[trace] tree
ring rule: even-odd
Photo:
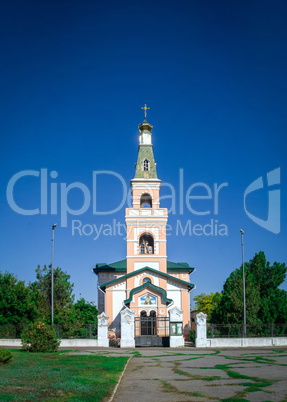
[[[14,326],[20,330],[23,327],[28,323],[32,322],[36,318],[37,312],[37,306],[33,299],[33,295],[30,289],[26,286],[24,281],[19,281],[16,276],[8,272],[2,273],[0,271],[0,324],[4,324]]]
[[[83,297],[76,302],[74,306],[75,308],[76,316],[77,320],[81,322],[83,326],[84,325],[91,324],[97,325],[97,317],[99,313],[98,309],[97,308],[93,302],[90,302],[86,301]]]
[[[232,272],[226,281],[224,285],[221,299],[217,309],[213,311],[210,322],[214,323],[239,324],[243,323],[243,282],[242,267]],[[260,303],[258,286],[254,286],[254,281],[252,276],[245,266],[245,278],[247,323],[254,323],[259,322],[258,313],[260,307]]]
[[[245,269],[246,301],[246,320],[247,324],[260,323],[260,324],[281,323],[286,322],[287,316],[287,292],[277,287],[284,281],[286,274],[286,267],[284,263],[279,263],[275,262],[272,266],[266,260],[264,252],[260,252],[255,254],[254,258],[248,263],[244,263]],[[211,319],[212,323],[241,324],[243,321],[243,302],[242,267],[232,272],[226,281],[223,288],[222,297],[217,309],[213,311]]]
[[[96,336],[97,332],[97,325],[98,321],[97,317],[99,313],[97,308],[93,302],[89,302],[82,298],[76,302],[74,306],[76,315],[76,325],[74,326],[75,334],[81,337],[92,337]]]
[[[221,294],[217,292],[218,293],[212,293],[208,294],[202,293],[194,297],[195,305],[195,310],[205,313],[203,314],[207,314],[207,320],[209,321],[212,315],[213,311],[217,309],[219,303],[222,295]]]
[[[32,293],[28,287],[26,287],[24,281],[18,281],[16,276],[10,273],[6,272],[3,275],[0,271],[0,337],[5,338],[14,338],[20,335],[21,330],[29,323],[34,320],[37,314],[37,307],[33,300]]]
[[[63,332],[67,334],[73,327],[73,322],[76,318],[75,314],[73,289],[74,285],[70,283],[70,276],[61,270],[58,266],[54,271],[54,323],[62,326]],[[34,297],[38,306],[38,319],[49,324],[51,323],[51,267],[44,266],[42,269],[39,265],[36,270],[36,281],[30,284],[30,289],[32,289]]]
[[[278,288],[285,280],[287,268],[285,264],[276,262],[271,266],[267,260],[263,252],[259,252],[250,262],[249,269],[254,279],[254,283],[258,286],[260,301],[259,316],[262,323],[286,323],[287,319],[287,305],[286,300],[287,296],[287,292]]]

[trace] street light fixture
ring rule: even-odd
[[[57,225],[58,224],[53,224],[52,227],[52,254],[51,273],[51,323],[53,326],[54,322],[54,244],[55,242],[54,231]]]
[[[241,241],[242,259],[242,269],[243,287],[243,338],[246,338],[246,301],[245,282],[245,278],[244,259],[244,236],[245,232],[241,229],[240,228],[241,237]]]

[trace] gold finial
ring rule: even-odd
[[[145,110],[144,111],[144,117],[146,121],[147,115],[147,110],[151,109],[149,108],[151,107],[147,107],[146,103],[143,108],[142,106],[141,109]]]

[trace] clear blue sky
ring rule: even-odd
[[[220,291],[227,276],[242,263],[239,228],[245,229],[245,254],[247,262],[257,251],[264,250],[269,261],[287,262],[287,198],[286,194],[287,72],[287,6],[285,1],[134,1],[16,1],[2,3],[0,16],[1,84],[0,106],[1,150],[1,188],[0,197],[1,219],[1,270],[15,273],[19,279],[29,282],[35,280],[35,267],[51,263],[51,224],[58,223],[55,233],[55,264],[71,275],[77,299],[80,294],[90,301],[96,300],[96,277],[90,270],[99,262],[111,262],[124,259],[126,254],[124,236],[118,235],[88,235],[94,226],[124,224],[124,207],[114,214],[94,215],[91,207],[79,216],[68,215],[66,228],[61,225],[63,217],[60,213],[61,188],[80,181],[92,194],[92,172],[115,171],[127,184],[134,175],[138,141],[137,127],[144,117],[140,108],[146,102],[151,108],[148,119],[153,126],[153,141],[159,179],[175,188],[176,200],[175,213],[170,216],[171,234],[168,238],[168,259],[175,262],[185,261],[197,269],[190,279],[198,287],[194,294]],[[48,173],[47,214],[21,215],[13,210],[6,199],[6,188],[15,174],[25,171],[41,172]],[[264,187],[246,196],[246,209],[260,219],[267,220],[268,210],[267,173],[279,168],[281,174],[280,183],[270,188],[281,192],[280,233],[275,234],[254,222],[244,211],[244,191],[254,181],[262,176]],[[98,180],[93,199],[98,211],[108,211],[118,206],[123,194],[120,181],[110,175],[102,175]],[[13,199],[18,206],[26,210],[40,208],[40,177],[26,174],[15,183]],[[175,232],[179,221],[182,227],[215,223],[227,226],[227,236]],[[207,185],[211,190],[210,199],[189,200],[189,206],[207,215],[193,214],[184,200],[190,186],[200,182],[206,186],[194,188],[189,195],[207,195]],[[85,198],[80,189],[72,189],[68,197],[69,208],[80,209]],[[50,198],[51,182],[58,190],[57,202],[58,213],[52,216]],[[214,209],[214,184],[229,183],[219,193],[218,215]],[[183,211],[180,215],[180,168],[184,176]],[[87,235],[72,232],[73,220],[79,220]],[[280,204],[272,199],[271,214],[279,210]],[[169,198],[162,201],[162,206],[171,208]],[[164,186],[162,195],[170,195],[169,188]],[[50,173],[56,171],[59,176],[51,178]],[[45,212],[45,203],[42,198],[42,211]]]

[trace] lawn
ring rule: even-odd
[[[83,401],[87,400],[100,401],[110,396],[128,359],[127,357],[108,357],[96,355],[69,355],[63,352],[53,353],[31,353],[19,351],[13,351],[13,357],[11,361],[5,365],[0,364],[0,401],[24,400],[63,401]]]

